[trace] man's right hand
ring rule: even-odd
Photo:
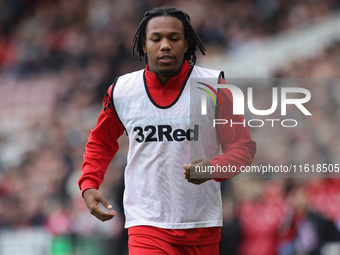
[[[88,189],[84,191],[83,196],[86,204],[91,214],[98,218],[98,219],[102,221],[106,221],[112,219],[116,214],[116,212],[114,211],[105,212],[99,208],[98,204],[101,203],[106,209],[110,210],[112,209],[112,205],[111,205],[107,202],[99,191],[95,189]]]

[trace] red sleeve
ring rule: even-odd
[[[106,94],[103,100],[103,109],[99,116],[95,129],[91,131],[88,141],[85,148],[84,159],[82,167],[82,173],[78,183],[80,189],[83,193],[86,189],[93,188],[98,189],[100,185],[103,181],[106,170],[112,159],[118,150],[119,146],[117,141],[124,131],[124,128],[117,116],[113,107],[113,103],[111,97],[113,85],[111,85]]]
[[[228,120],[228,124],[221,124],[217,125],[217,130],[221,147],[224,154],[215,157],[208,162],[218,170],[217,166],[224,167],[236,167],[237,172],[233,173],[229,172],[218,172],[213,173],[213,179],[216,181],[222,181],[230,178],[236,176],[239,172],[241,166],[249,166],[253,161],[256,149],[256,143],[252,140],[247,126],[242,115],[233,115],[233,110],[232,103],[233,101],[231,92],[226,89],[220,89],[219,94],[221,98],[222,104],[218,110],[218,119]],[[231,120],[233,124],[231,126]]]

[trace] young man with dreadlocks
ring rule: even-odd
[[[104,102],[104,108],[99,117],[96,128],[91,131],[84,156],[84,162],[79,185],[86,203],[91,213],[102,221],[110,220],[117,214],[97,189],[103,180],[106,169],[118,149],[117,139],[126,131],[129,137],[129,148],[127,164],[125,171],[124,211],[126,219],[125,226],[129,231],[129,254],[218,254],[218,248],[221,236],[222,214],[221,196],[219,179],[210,177],[198,178],[190,177],[190,171],[195,167],[231,165],[238,167],[251,164],[255,151],[255,144],[251,139],[248,128],[241,126],[210,128],[198,125],[192,126],[190,122],[190,78],[221,78],[222,72],[216,71],[195,66],[197,47],[203,55],[205,51],[202,41],[198,37],[191,25],[189,16],[180,10],[170,7],[154,8],[145,14],[134,37],[133,51],[138,53],[140,60],[144,59],[147,64],[145,69],[124,75],[118,78],[109,89]],[[232,94],[221,93],[220,97],[227,106],[219,110],[218,118],[231,119],[239,123],[243,121],[242,116],[232,116]],[[106,213],[98,207],[99,202],[110,211]],[[218,145],[222,148],[223,154],[218,156]],[[220,145],[213,144],[219,138]]]

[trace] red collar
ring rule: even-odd
[[[186,59],[184,62],[179,73],[175,76],[170,79],[165,86],[162,85],[156,75],[149,70],[149,64],[146,66],[145,71],[145,76],[148,89],[149,88],[158,88],[167,89],[172,88],[183,85],[189,71],[190,71],[191,67]]]

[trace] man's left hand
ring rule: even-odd
[[[200,159],[196,159],[192,160],[190,164],[185,164],[183,165],[184,171],[184,175],[188,182],[198,185],[203,183],[211,179],[212,175],[209,170],[209,166],[211,166],[211,164],[206,160],[199,158]],[[191,177],[190,175],[191,172]]]

